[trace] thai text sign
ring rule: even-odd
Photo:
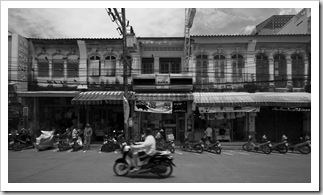
[[[199,107],[199,112],[202,113],[209,113],[226,112],[259,112],[260,110],[260,108],[258,107]]]
[[[173,113],[186,113],[187,111],[187,101],[173,101]]]
[[[170,82],[170,78],[169,75],[157,75],[156,78],[155,83],[156,81],[156,88],[159,89],[168,89],[169,87]]]
[[[172,114],[172,102],[170,101],[148,101],[138,100],[140,101],[135,101],[135,111],[144,112],[160,113],[167,114]]]

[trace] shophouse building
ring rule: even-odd
[[[310,113],[311,99],[306,86],[310,85],[310,45],[311,37],[310,33],[283,34],[273,33],[267,34],[255,33],[248,35],[197,35],[191,36],[191,54],[188,59],[184,54],[184,37],[137,37],[133,34],[128,34],[126,60],[129,67],[125,75],[123,59],[123,40],[119,38],[78,38],[54,39],[24,38],[16,34],[11,35],[15,47],[9,46],[11,53],[9,57],[9,81],[15,81],[18,96],[21,100],[22,106],[26,108],[26,126],[31,127],[39,134],[41,130],[64,129],[73,127],[81,127],[88,123],[92,125],[94,132],[93,139],[100,139],[106,133],[111,133],[112,129],[123,130],[124,117],[123,102],[125,76],[128,88],[128,98],[130,105],[129,124],[130,138],[134,138],[139,132],[148,127],[152,128],[155,134],[161,127],[168,133],[173,133],[176,140],[183,140],[185,134],[189,133],[194,140],[200,139],[208,124],[213,127],[218,139],[224,141],[245,141],[249,134],[260,136],[265,133],[269,139],[275,141],[279,140],[282,134],[286,134],[290,139],[295,140],[301,135],[310,133]],[[290,24],[284,20],[279,30]],[[14,65],[18,58],[19,67]],[[291,21],[296,17],[288,16]]]

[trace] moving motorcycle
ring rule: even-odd
[[[309,154],[311,151],[311,144],[310,137],[308,136],[306,136],[304,141],[302,137],[300,137],[301,142],[294,145],[289,146],[289,148],[292,152],[297,151],[301,152],[303,154]]]
[[[214,153],[219,154],[220,154],[222,149],[221,145],[219,141],[214,142],[216,143],[211,143],[206,137],[202,137],[201,139],[203,150]]]
[[[173,166],[176,166],[173,162],[173,157],[168,153],[170,152],[163,151],[165,152],[157,151],[155,155],[151,157],[146,156],[139,160],[139,163],[140,169],[134,173],[144,174],[142,173],[152,173],[157,175],[162,178],[166,178],[170,176],[172,174],[173,170]],[[118,176],[125,176],[134,168],[134,164],[132,156],[132,150],[130,146],[125,143],[124,143],[121,149],[122,157],[123,158],[118,158],[115,162],[113,167],[114,173]]]
[[[274,143],[272,147],[272,150],[275,150],[279,152],[279,153],[283,153],[284,154],[288,152],[288,147],[289,145],[287,141],[287,138],[284,134],[282,137],[282,141],[278,143]]]
[[[192,152],[193,150],[199,153],[202,153],[203,151],[203,149],[201,141],[193,143],[189,142],[188,138],[185,138],[184,141],[185,142],[180,145],[180,149],[184,151],[188,151]]]
[[[272,150],[272,146],[271,141],[267,141],[267,139],[266,135],[263,135],[262,138],[263,143],[257,143],[253,141],[253,138],[250,134],[249,136],[248,143],[243,144],[243,150],[249,151],[253,150],[257,152],[258,151],[262,151],[266,154],[270,154]]]
[[[23,149],[21,148],[35,148],[35,147],[32,141],[30,136],[29,135],[29,131],[23,130],[21,132],[16,134],[13,138],[14,139],[13,148],[15,151],[19,151]]]

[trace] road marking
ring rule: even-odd
[[[66,152],[69,153],[74,150],[72,149],[71,149]]]
[[[55,150],[52,151],[55,152],[59,151],[59,149],[55,149]]]
[[[229,155],[233,155],[235,154],[225,152],[221,152],[224,154]]]
[[[194,153],[192,154],[199,155],[201,154]]]
[[[280,155],[281,156],[285,154],[276,153],[272,153],[270,154],[276,155]]]

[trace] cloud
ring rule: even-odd
[[[255,28],[255,26],[245,26],[247,27],[243,27],[242,30],[244,34],[250,34]]]
[[[279,15],[297,15],[295,14],[299,12],[304,8],[292,8],[286,9],[287,8],[283,9],[280,9],[278,16]]]

